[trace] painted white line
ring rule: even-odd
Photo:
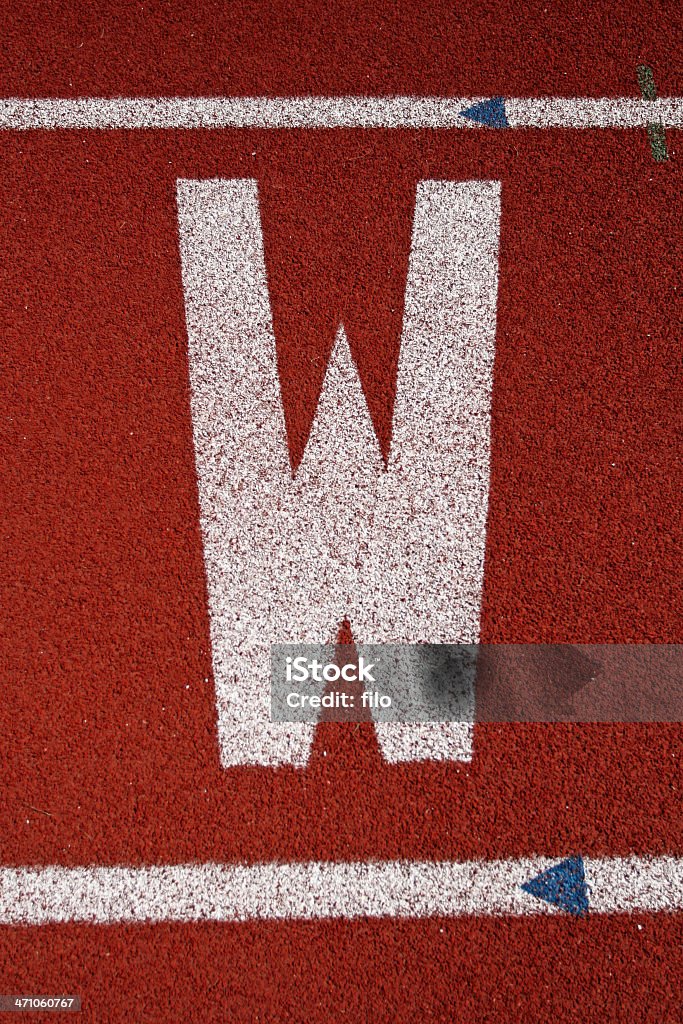
[[[36,99],[8,98],[0,100],[0,130],[71,129],[100,129],[339,128],[476,128],[481,126],[461,116],[468,107],[484,102],[486,98],[392,97],[346,97],[211,97]],[[668,128],[683,128],[683,97],[667,97],[650,100],[630,98],[547,98],[506,98],[504,107],[511,128],[643,128],[654,122]]]
[[[564,913],[521,889],[522,884],[558,862],[544,858],[482,862],[421,862],[309,863],[244,865],[195,864],[141,867],[88,867],[0,868],[0,925],[37,925],[61,922],[87,922],[110,924],[126,922],[288,920],[372,917],[417,918],[474,915],[526,915]],[[586,860],[584,864],[590,904],[589,913],[671,912],[683,910],[683,858],[665,857]]]
[[[510,128],[643,128],[655,122],[670,128],[683,127],[683,98],[669,97],[653,101],[625,98],[614,99],[608,98],[538,98],[528,99],[514,98],[505,101],[505,111]]]
[[[477,643],[479,633],[489,479],[490,409],[496,326],[500,183],[422,181],[417,190],[389,463],[386,472],[356,368],[341,325],[303,458],[294,478],[290,468],[263,249],[256,180],[178,181],[178,215],[189,356],[193,427],[209,605],[220,751],[223,765],[307,763],[315,725],[270,722],[270,643],[332,643],[345,616],[358,643]],[[377,725],[378,740],[387,761],[471,759],[472,726],[466,722]]]

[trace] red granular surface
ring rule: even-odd
[[[338,859],[459,859],[525,856],[683,854],[680,726],[481,725],[472,763],[390,766],[381,761],[371,726],[322,725],[307,770],[220,769],[194,463],[175,195],[176,178],[257,177],[291,456],[301,458],[337,325],[343,319],[380,440],[387,451],[415,188],[422,178],[502,180],[501,244],[490,495],[482,639],[503,642],[680,642],[680,217],[680,134],[668,131],[669,162],[655,164],[643,131],[247,131],[2,133],[1,137],[0,594],[0,860],[3,865]],[[681,1018],[681,916],[658,916],[187,925],[0,928],[0,991],[79,992],[92,1021],[501,1021],[674,1021]],[[9,56],[0,70],[1,93],[27,96],[240,94],[638,95],[634,65],[652,62],[661,93],[680,91],[677,36],[665,6],[491,5],[279,6],[174,5],[13,5],[1,13]]]

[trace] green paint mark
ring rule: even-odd
[[[663,162],[669,159],[666,143],[666,138],[664,129],[661,124],[650,124],[647,129],[651,150],[653,157],[656,162]]]
[[[657,95],[653,72],[651,67],[647,65],[637,65],[637,78],[643,99],[652,101],[656,100]]]
[[[653,158],[657,162],[663,162],[669,159],[664,128],[661,124],[653,123],[647,126],[648,137]],[[638,65],[636,70],[637,78],[643,99],[650,101],[656,100],[657,94],[652,68],[647,65]]]

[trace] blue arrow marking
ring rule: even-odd
[[[504,99],[501,97],[496,97],[474,105],[461,112],[460,116],[484,125],[495,128],[510,127],[506,115]]]
[[[583,916],[589,911],[588,888],[585,881],[584,864],[581,856],[568,858],[521,885],[522,889],[535,897],[558,907],[576,916]]]

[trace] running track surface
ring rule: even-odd
[[[301,459],[339,318],[343,314],[380,444],[387,450],[416,184],[424,179],[502,181],[489,510],[480,636],[492,642],[680,642],[680,372],[678,286],[680,279],[680,132],[667,129],[668,162],[655,163],[644,130],[544,130],[461,132],[395,129],[3,132],[1,193],[2,355],[2,704],[0,716],[0,878],[17,868],[297,863],[556,861],[575,853],[591,865],[620,859],[682,857],[680,726],[481,725],[472,762],[390,765],[381,759],[372,729],[320,725],[307,769],[220,769],[208,618],[195,469],[175,190],[178,179],[257,179],[291,459]],[[574,916],[556,913],[299,920],[6,924],[0,925],[0,991],[77,994],[92,1021],[547,1021],[675,1021],[681,1018],[682,914],[630,908],[628,912]],[[62,6],[33,4],[3,10],[2,96],[23,98],[248,96],[639,97],[635,66],[652,64],[660,96],[681,97],[681,25],[672,5],[562,5],[444,5],[296,6],[152,5]]]

